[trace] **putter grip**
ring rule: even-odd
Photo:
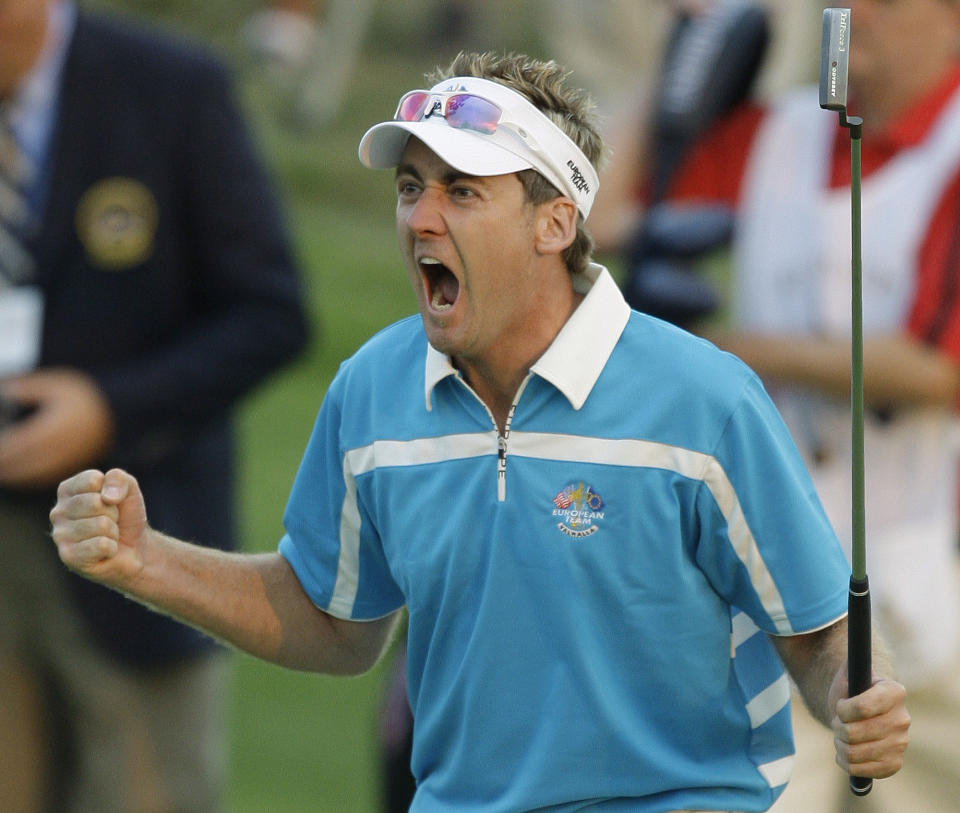
[[[849,696],[854,696],[868,690],[872,683],[871,640],[871,614],[869,584],[867,575],[861,579],[851,576],[849,585],[848,606],[848,666]],[[854,795],[863,796],[869,793],[872,788],[873,780],[869,778],[850,776],[850,788]]]

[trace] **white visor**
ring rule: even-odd
[[[531,168],[540,173],[563,194],[574,201],[583,217],[587,218],[598,189],[598,174],[584,154],[570,138],[522,94],[498,82],[475,77],[456,77],[442,81],[424,93],[438,96],[428,105],[429,111],[418,121],[395,120],[374,125],[362,137],[359,147],[359,156],[362,163],[373,170],[397,167],[410,135],[415,136],[454,169],[471,175],[484,176],[508,174]],[[454,93],[468,93],[490,101],[500,108],[501,115],[494,132],[489,134],[448,124],[437,102]]]

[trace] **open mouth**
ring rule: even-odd
[[[420,259],[419,264],[424,282],[428,301],[432,310],[439,312],[444,312],[450,310],[456,302],[459,294],[460,284],[455,275],[441,262],[437,259],[432,257],[424,257]]]

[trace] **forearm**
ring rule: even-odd
[[[870,336],[864,339],[863,358],[864,396],[869,406],[888,407],[919,405],[954,406],[960,389],[960,370],[955,362],[944,354],[905,335]],[[795,384],[839,397],[849,396],[850,391],[851,365],[850,343],[847,339],[803,336],[704,331],[705,336],[742,359],[765,381]]]
[[[134,579],[116,586],[125,594],[157,611],[199,628],[215,637],[249,653],[274,662],[278,662],[282,635],[279,619],[266,598],[265,572],[269,572],[268,556],[245,556],[186,544],[156,531],[147,531],[143,567]]]
[[[358,674],[370,668],[385,647],[393,626],[389,620],[364,624],[340,621],[320,610],[307,598],[289,564],[278,554],[253,555],[230,553],[185,543],[150,530],[150,555],[140,573],[123,591],[131,597],[250,654],[288,668],[334,674]],[[373,635],[356,635],[358,631]]]
[[[788,638],[777,637],[773,639],[780,656],[811,714],[824,725],[830,726],[834,712],[830,707],[830,690],[835,676],[846,661],[846,637],[847,623],[845,619],[829,629],[807,635]]]
[[[135,478],[119,468],[104,473],[93,469],[81,472],[59,484],[57,502],[50,514],[52,538],[62,561],[72,570],[258,657],[290,668],[351,675],[371,668],[387,646],[398,612],[370,622],[341,620],[327,614],[312,603],[287,561],[278,553],[255,555],[230,553],[190,544],[161,533],[148,526],[143,495]]]
[[[779,654],[812,715],[825,725],[830,726],[834,718],[836,701],[848,694],[845,681],[839,686],[835,683],[839,675],[843,675],[847,660],[847,621],[845,618],[830,627],[811,633],[794,636],[772,638]],[[874,634],[872,645],[872,665],[875,678],[893,678],[893,668],[887,648],[878,636]]]

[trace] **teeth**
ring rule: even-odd
[[[431,303],[432,308],[438,312],[444,312],[449,310],[453,307],[452,303],[444,302],[442,292],[439,287],[433,292]],[[418,261],[423,265],[443,265],[440,260],[431,256],[424,256]]]
[[[442,295],[440,290],[434,291],[431,304],[434,310],[441,312],[449,310],[454,306],[450,303],[446,303],[442,301]]]

